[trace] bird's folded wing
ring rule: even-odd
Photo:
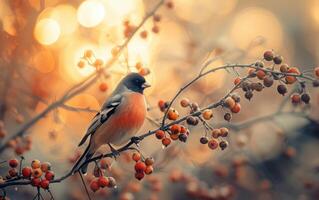
[[[122,99],[122,95],[115,95],[109,99],[109,101],[104,104],[101,111],[97,113],[91,122],[91,123],[85,135],[82,139],[78,146],[80,146],[85,143],[85,142],[90,135],[94,134],[97,129],[112,116],[116,109],[120,104]]]

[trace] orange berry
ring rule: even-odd
[[[174,5],[172,1],[168,1],[166,4],[167,8],[171,9],[175,6]]]
[[[181,130],[181,126],[177,124],[172,125],[170,128],[170,132],[171,130],[172,134],[179,134]]]
[[[153,172],[153,168],[150,164],[149,166],[147,166],[144,172],[146,172],[144,173],[148,175],[151,174]]]
[[[297,104],[299,104],[301,101],[301,96],[299,94],[295,94],[291,96],[291,99],[292,103]]]
[[[211,139],[208,143],[208,147],[213,150],[216,149],[219,145],[217,140],[213,139]]]
[[[104,92],[108,90],[108,86],[107,83],[103,82],[101,84],[100,82],[99,89],[101,92]]]
[[[132,156],[132,159],[136,162],[138,162],[141,158],[141,157],[140,153],[136,152],[134,152]]]
[[[233,113],[237,113],[240,112],[241,108],[241,105],[238,103],[237,102],[233,108],[231,108],[231,110]]]
[[[140,161],[139,161],[135,164],[135,168],[134,166],[136,172],[144,172],[144,171],[146,168],[146,164],[144,162]]]
[[[38,160],[33,160],[31,163],[31,167],[34,169],[40,168],[41,166],[41,162]]]
[[[166,101],[160,100],[159,99],[158,105],[161,111],[164,112],[167,106],[168,105],[164,102]]]
[[[184,98],[180,101],[180,105],[183,107],[187,107],[191,104],[190,103],[189,99],[185,98]]]
[[[162,144],[167,147],[169,144],[170,146],[171,140],[168,138],[163,138],[162,140]]]
[[[33,170],[32,175],[32,176],[36,178],[40,178],[41,177],[43,173],[41,169],[39,168],[37,168]]]
[[[77,65],[79,68],[84,68],[85,66],[85,62],[82,60],[80,60]]]
[[[314,70],[315,75],[318,77],[319,77],[319,67],[316,67]]]
[[[181,130],[180,133],[187,133],[187,129],[183,126],[181,126]]]
[[[179,138],[179,134],[170,134],[170,138],[173,140],[177,140]]]
[[[155,25],[152,27],[152,32],[156,34],[159,33],[160,29],[159,30],[159,26]]]
[[[144,39],[146,39],[148,35],[147,31],[143,31],[140,33],[140,37]]]
[[[289,75],[285,77],[285,79],[287,83],[288,84],[292,84],[297,81],[296,77],[294,76],[289,76]],[[293,68],[289,68],[287,72],[288,73],[296,74],[300,74],[300,72],[298,68],[292,67]]]
[[[142,68],[139,70],[139,74],[142,76],[145,76],[149,74],[150,74],[150,69],[148,68]]]
[[[98,178],[98,185],[102,188],[103,188],[109,185],[109,179],[107,177],[103,176],[102,176]]]
[[[104,60],[98,59],[97,58],[93,64],[94,67],[98,69],[102,67],[104,62],[102,61]]]
[[[211,109],[207,109],[203,111],[202,115],[205,120],[209,120],[213,117],[213,113]]]
[[[153,19],[155,22],[159,22],[161,20],[161,16],[157,14],[156,13],[153,17]]]
[[[135,65],[135,68],[138,70],[140,70],[143,66],[141,62],[137,62]]]
[[[241,81],[241,78],[237,77],[234,79],[234,85],[238,85]]]
[[[254,68],[250,68],[248,71],[248,75],[252,76],[251,77],[256,75],[254,74],[256,70]]]
[[[171,108],[168,112],[167,116],[169,120],[177,120],[179,116],[178,112],[174,109]]]
[[[235,100],[231,97],[227,97],[225,100],[225,104],[228,108],[232,109],[235,105],[236,104]]]
[[[86,50],[84,53],[84,57],[89,58],[93,56],[93,51],[91,50]]]
[[[219,129],[213,129],[211,134],[212,134],[213,139],[214,138],[219,138],[217,137],[221,136],[221,130]]]
[[[163,139],[165,135],[165,132],[162,130],[157,130],[155,134],[156,138],[159,139]]]
[[[266,75],[266,73],[262,70],[258,70],[256,74],[258,78],[258,79],[263,80]]]
[[[220,132],[221,132],[220,136],[223,137],[227,137],[227,136],[229,132],[229,130],[227,128],[223,127],[221,129],[220,127]]]
[[[100,187],[97,179],[95,179],[91,181],[90,185],[90,189],[94,192],[97,192],[95,191],[99,190]]]

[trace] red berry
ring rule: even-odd
[[[234,79],[234,85],[238,85],[241,81],[241,78],[238,77]]]
[[[17,159],[12,159],[10,160],[9,161],[9,166],[13,168],[17,167],[19,163]]]
[[[163,139],[165,135],[165,132],[162,130],[157,130],[155,134],[156,138],[159,139]]]
[[[39,178],[32,178],[31,182],[32,186],[39,187],[41,183],[41,179]]]
[[[95,179],[91,181],[90,185],[90,189],[94,192],[96,192],[100,187],[97,179]]]
[[[216,149],[219,145],[217,140],[213,139],[211,139],[208,143],[208,147],[213,150]]]
[[[15,168],[11,168],[8,173],[9,173],[10,177],[13,177],[17,176],[18,173],[16,169]]]
[[[258,79],[263,80],[266,75],[266,73],[262,70],[258,70],[256,74],[258,78]]]
[[[30,177],[32,173],[32,168],[30,167],[24,167],[22,170],[22,174],[24,178],[30,178]]]
[[[44,172],[46,172],[50,170],[51,168],[51,164],[48,162],[43,162],[45,163],[41,163],[41,170]]]
[[[240,104],[238,103],[234,104],[236,105],[230,110],[234,113],[236,113],[240,112],[241,108]]]
[[[140,153],[135,152],[134,154],[133,152],[132,159],[136,162],[138,162],[141,158],[141,157]]]
[[[138,172],[143,172],[146,168],[146,164],[143,162],[140,161],[136,163],[135,166],[135,171]]]
[[[98,183],[101,188],[103,188],[109,185],[109,179],[106,177],[104,176],[102,176],[98,178]]]
[[[179,134],[181,130],[181,126],[177,124],[175,124],[171,126],[170,129],[173,135],[174,134]]]
[[[299,94],[295,94],[291,96],[291,100],[293,104],[299,104],[301,102],[301,98]]]
[[[99,89],[102,93],[103,92],[107,91],[108,87],[107,83],[103,82],[101,84],[100,82]]]
[[[49,187],[49,183],[51,182],[47,181],[49,180],[43,179],[40,184],[41,188],[46,189],[50,188]]]
[[[136,173],[135,174],[135,178],[139,180],[142,180],[144,177],[144,172],[138,172]]]
[[[318,77],[319,77],[319,67],[316,67],[314,70],[315,75]]]
[[[269,50],[267,51],[265,51],[264,54],[264,59],[268,61],[272,61],[274,57],[274,55],[273,51]]]
[[[171,140],[168,138],[163,138],[162,141],[162,143],[166,148],[169,144],[170,146]]]
[[[45,175],[45,178],[50,181],[54,179],[54,175],[55,176],[53,171],[47,171]]]

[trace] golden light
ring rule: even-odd
[[[142,18],[144,14],[144,5],[142,0],[128,0],[130,1],[124,0],[105,0],[104,3],[106,12],[105,17],[106,21],[108,25],[118,25],[122,24],[123,20],[128,19],[133,23],[138,23]]]
[[[46,45],[50,45],[56,42],[58,39],[61,33],[59,24],[55,20],[48,18],[44,18],[46,19],[42,19],[39,21],[37,23],[34,30],[34,35],[37,41],[41,44]]]
[[[86,0],[88,1],[84,1],[79,7],[77,11],[77,18],[79,23],[83,26],[89,28],[94,27],[100,24],[102,21],[105,15],[105,10],[103,4],[102,4],[98,1],[90,1]]]
[[[235,19],[231,27],[230,36],[234,43],[240,48],[247,48],[252,41],[256,38],[261,36],[266,39],[266,46],[270,48],[276,49],[280,49],[282,45],[283,39],[283,31],[280,23],[276,17],[273,13],[265,9],[257,7],[252,7],[245,9],[239,13],[233,18]],[[250,56],[256,56],[260,55],[265,47],[262,47],[258,50],[254,49],[254,54]]]
[[[59,23],[61,31],[61,35],[71,34],[75,31],[78,26],[76,14],[76,10],[73,6],[65,4],[63,5],[56,6],[52,12],[50,19],[51,18],[55,20]]]
[[[176,9],[175,10],[177,15],[183,19],[191,22],[198,23],[208,19],[212,16],[221,15],[225,15],[231,12],[235,7],[237,3],[237,0],[222,0],[224,1],[216,0],[195,0],[197,1],[191,0],[175,0]]]
[[[89,49],[93,51],[96,58],[102,59],[104,63],[111,58],[111,45],[104,46],[98,46],[87,41],[83,41],[83,38],[79,38],[75,37],[74,40],[69,42],[69,45],[64,48],[61,52],[59,58],[59,69],[60,73],[64,80],[73,83],[78,81],[90,75],[96,71],[94,67],[87,64],[82,68],[78,68],[78,63],[83,55],[85,51]]]

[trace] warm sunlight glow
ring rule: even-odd
[[[39,21],[38,22],[35,27],[34,33],[36,40],[40,43],[44,45],[48,45],[52,44],[57,41],[60,35],[60,27],[58,23],[55,20],[47,18]]]
[[[79,23],[83,26],[89,28],[94,27],[101,23],[105,15],[105,10],[103,4],[97,1],[84,1],[79,7],[77,11],[77,18]]]
[[[64,5],[60,5],[54,8],[51,18],[56,20],[59,24],[61,28],[61,35],[64,35],[73,33],[76,29],[78,25],[76,15],[76,10],[73,6],[65,4]]]

